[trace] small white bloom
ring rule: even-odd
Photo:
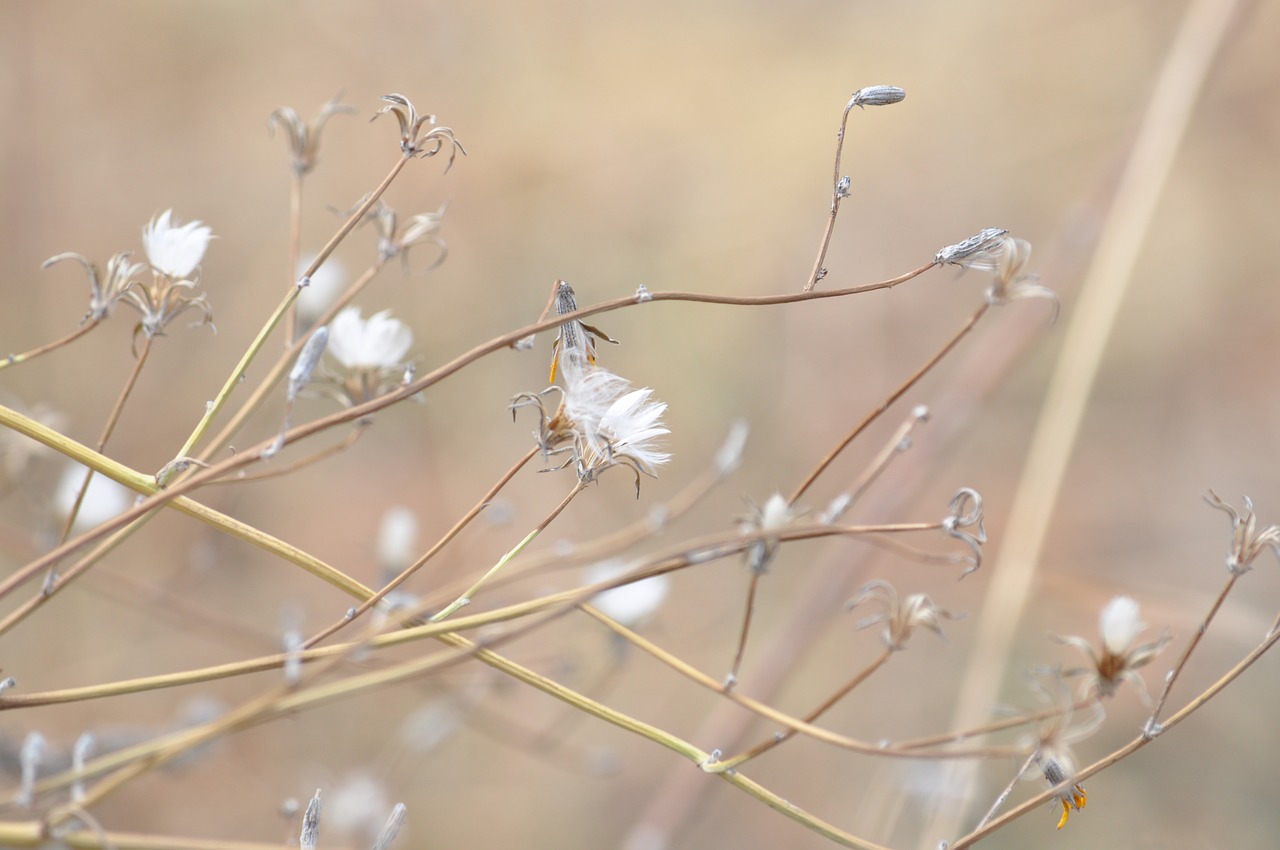
[[[96,526],[113,518],[127,509],[131,501],[131,491],[114,481],[100,474],[96,474],[92,477],[72,530],[81,531]],[[72,463],[65,470],[55,491],[54,506],[59,516],[65,519],[71,513],[87,471],[85,467],[77,463]]]
[[[329,351],[348,369],[367,368],[380,369],[397,367],[413,345],[413,336],[411,330],[401,322],[391,317],[388,309],[370,316],[367,320],[361,318],[360,309],[356,307],[347,307],[336,316],[330,326]]]
[[[369,841],[381,831],[386,813],[390,807],[386,789],[382,783],[367,773],[355,772],[347,776],[330,792],[325,804],[325,822],[327,826],[352,839]]]
[[[200,263],[213,236],[209,227],[198,220],[179,226],[172,221],[172,209],[162,212],[143,229],[143,243],[151,265],[155,270],[176,280],[188,278]]]
[[[308,285],[300,292],[296,302],[299,319],[306,325],[313,325],[320,317],[338,298],[343,292],[346,282],[346,274],[341,264],[334,258],[330,256],[311,277]],[[309,257],[300,262],[297,271],[299,277],[313,263],[314,257]]]
[[[659,575],[604,591],[593,598],[592,604],[603,613],[625,626],[634,627],[650,619],[667,597],[670,587],[669,576]],[[587,584],[596,584],[612,580],[628,572],[631,567],[617,560],[610,560],[595,564],[586,571],[585,580]]]
[[[780,541],[776,534],[793,523],[804,512],[793,508],[783,495],[775,491],[766,501],[763,508],[748,500],[751,510],[748,515],[738,518],[738,524],[742,533],[752,535],[764,535],[748,547],[745,552],[748,566],[756,573],[764,573],[776,554]]]
[[[1133,641],[1146,626],[1139,620],[1139,604],[1130,597],[1119,596],[1112,599],[1103,609],[1100,616],[1100,632],[1106,650],[1117,655],[1124,655]]]
[[[398,506],[390,509],[383,515],[378,536],[378,560],[385,574],[395,576],[417,559],[419,553],[417,547],[418,522],[414,513],[408,507]]]

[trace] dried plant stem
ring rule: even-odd
[[[290,225],[288,257],[290,280],[297,271],[300,253],[303,184],[305,175],[303,171],[294,168],[290,185]],[[286,348],[291,347],[295,341],[297,326],[297,306],[295,301],[289,308],[285,317],[285,326],[284,335]]]
[[[575,497],[585,489],[586,483],[579,480],[572,489],[550,513],[514,547],[506,553],[462,594],[442,610],[430,617],[430,622],[439,622],[449,617],[459,609],[470,604],[477,592],[496,575],[533,540],[553,522]]]
[[[891,393],[844,437],[837,446],[830,451],[793,493],[789,499],[789,504],[795,504],[848,445],[919,381],[958,345],[990,308],[989,303],[985,303],[973,313],[962,327],[932,356],[903,383]]]
[[[737,682],[739,672],[745,651],[755,607],[755,602],[760,580],[764,573],[753,570],[750,577],[747,593],[743,621],[737,646],[730,671],[725,680],[723,686],[726,690],[733,687]]]
[[[1040,754],[1038,750],[1033,750],[1028,756],[1019,769],[1015,772],[1006,786],[997,797],[990,808],[974,829],[981,829],[993,818],[1012,792],[1014,787],[1018,781],[1035,761]]]
[[[254,482],[282,477],[341,453],[351,448],[367,431],[370,422],[357,422],[354,428],[339,442],[290,463],[257,473],[246,473],[242,471],[233,477],[209,482],[208,486],[213,486]]]
[[[304,644],[305,649],[313,647],[365,614],[425,565],[475,519],[522,468],[538,454],[536,446],[514,463],[470,510],[442,537],[416,561],[363,602],[350,614],[309,638]]]
[[[969,726],[986,711],[991,694],[998,692],[1015,629],[1028,600],[1043,544],[1101,361],[1160,196],[1189,123],[1193,107],[1224,38],[1237,4],[1231,0],[1194,0],[1187,7],[1180,29],[1168,52],[1112,204],[1101,229],[1101,239],[1081,287],[1012,503],[1006,538],[999,552],[982,610],[1000,612],[1000,616],[980,617],[971,661],[956,702],[953,726]],[[938,797],[939,809],[923,821],[926,838],[953,833],[962,818],[959,807]],[[968,786],[959,766],[952,766],[942,782],[953,787]]]
[[[60,575],[54,572],[55,567],[51,565],[45,581],[39,592],[0,621],[0,636],[6,634],[15,626],[36,610],[41,607],[57,593],[112,551],[135,532],[143,527],[148,517],[141,517],[136,521],[131,523],[115,532]]]
[[[80,829],[58,833],[57,845],[77,850],[288,850],[285,845],[270,843],[224,840],[121,832],[106,830]],[[50,840],[42,821],[0,821],[0,845],[13,848],[48,847]]]
[[[175,457],[182,458],[190,455],[226,402],[234,388],[239,384],[247,369],[283,316],[296,300],[301,290],[300,285],[293,285],[262,327],[231,373],[219,392],[208,406],[204,415]],[[359,222],[408,162],[410,157],[400,157],[376,190],[370,193],[325,245],[302,275],[301,280],[307,281],[323,263],[342,240]]]
[[[802,718],[807,723],[812,723],[851,692],[888,661],[894,651],[886,648],[881,655],[818,706]],[[796,729],[788,729],[766,740],[746,751],[721,762],[725,769],[731,769],[770,750],[796,735]]]
[[[65,337],[19,354],[11,354],[0,359],[0,370],[29,360],[69,344],[100,325],[102,320],[90,318],[87,322]]]
[[[623,638],[687,678],[767,720],[819,741],[847,750],[873,756],[915,759],[976,759],[1007,758],[1022,753],[1013,747],[988,747],[967,749],[903,750],[853,738],[832,732],[780,711],[767,704],[747,696],[736,690],[725,690],[721,683],[587,604],[582,604],[581,608]],[[704,772],[713,773],[731,772],[731,766],[724,761],[710,760],[700,764]]]
[[[459,633],[550,611],[564,611],[580,604],[600,592],[706,562],[688,557],[662,557],[625,575],[583,588],[576,588],[513,604],[475,615],[453,617],[444,623],[428,623],[399,629],[358,641],[313,649],[316,637],[307,643],[300,659],[305,663],[352,651],[361,646],[373,649],[397,646],[451,632]],[[60,690],[0,697],[0,711],[87,700],[207,682],[282,667],[288,657],[284,652],[205,668]],[[725,544],[739,547],[727,551],[734,555],[753,542],[751,538],[723,540]],[[1007,722],[998,729],[1033,721],[1047,715],[1035,714]],[[956,735],[939,736],[937,743],[945,743]],[[796,540],[803,529],[788,531]],[[401,614],[406,619],[415,616],[413,611]],[[858,529],[844,529],[848,532],[867,533]],[[921,742],[911,742],[911,747],[920,748]],[[328,636],[322,632],[318,639]]]
[[[0,598],[72,552],[129,524],[158,507],[167,506],[194,517],[237,538],[278,555],[351,595],[361,599],[373,592],[348,576],[298,548],[193,500],[184,495],[209,482],[257,461],[261,452],[271,444],[266,440],[254,450],[242,453],[163,490],[157,485],[153,476],[142,474],[0,404],[0,424],[34,439],[146,496],[142,501],[117,516],[41,555],[0,582]]]
[[[126,401],[135,386],[141,371],[152,349],[154,337],[147,335],[141,350],[135,359],[133,367],[108,416],[95,447],[95,451],[102,452],[118,421]],[[72,508],[69,512],[59,538],[59,543],[65,542],[73,527],[94,474],[94,470],[88,469],[78,492]]]
[[[1158,721],[1159,715],[1165,704],[1177,679],[1186,665],[1192,653],[1198,645],[1221,606],[1240,577],[1241,573],[1232,573],[1222,590],[1214,601],[1198,628],[1191,638],[1174,666],[1167,675],[1161,693],[1152,710],[1146,727],[1153,735],[1159,726]]]
[[[839,128],[837,132],[837,140],[834,161],[832,191],[830,211],[821,240],[819,250],[809,277],[803,287],[803,292],[810,292],[825,275],[824,263],[836,221],[842,196],[839,190],[840,168],[848,117],[855,104],[852,98],[843,111]]]

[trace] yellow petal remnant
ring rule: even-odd
[[[1061,829],[1066,825],[1071,810],[1082,811],[1087,801],[1087,795],[1084,787],[1076,782],[1059,791],[1056,798],[1062,809],[1062,814],[1056,828]],[[1068,781],[1068,776],[1062,765],[1055,759],[1049,758],[1044,761],[1041,767],[1045,780],[1055,787],[1062,785]]]

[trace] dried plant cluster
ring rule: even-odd
[[[407,719],[402,737],[423,757],[494,697],[442,674],[479,665],[666,749],[839,846],[880,848],[855,825],[827,822],[751,778],[753,759],[803,736],[865,760],[990,761],[1006,772],[1008,784],[976,791],[991,807],[952,836],[925,836],[958,850],[1028,812],[1051,806],[1048,833],[1085,808],[1092,777],[1184,720],[1270,648],[1280,634],[1275,626],[1235,668],[1176,710],[1165,711],[1175,685],[1228,593],[1266,550],[1280,555],[1280,527],[1261,527],[1247,498],[1240,509],[1209,496],[1232,523],[1227,582],[1201,623],[1178,626],[1186,639],[1153,700],[1143,677],[1174,639],[1169,629],[1149,638],[1136,600],[1119,595],[1102,608],[1098,635],[1060,638],[1077,660],[1027,671],[1028,707],[973,728],[935,730],[914,740],[870,741],[823,721],[826,713],[906,652],[949,653],[946,633],[975,621],[878,577],[849,599],[829,600],[879,651],[863,669],[824,671],[830,694],[806,712],[791,713],[756,695],[741,666],[750,653],[753,611],[789,545],[819,538],[859,539],[886,548],[902,561],[942,564],[949,580],[984,581],[984,498],[957,481],[954,498],[931,518],[875,523],[858,520],[885,469],[907,450],[929,410],[895,411],[894,404],[972,333],[991,309],[1026,299],[1047,300],[1056,318],[1058,299],[1030,269],[1030,243],[999,228],[982,229],[891,280],[834,286],[825,260],[841,204],[851,198],[851,179],[840,171],[845,132],[856,107],[891,106],[906,95],[893,85],[855,91],[841,114],[828,216],[812,271],[792,291],[756,297],[638,289],[611,300],[589,303],[590,282],[553,281],[541,317],[440,363],[419,363],[408,323],[376,305],[378,278],[389,260],[427,249],[436,265],[445,260],[444,209],[400,218],[381,198],[403,169],[467,153],[452,131],[400,94],[385,95],[381,111],[399,124],[387,177],[346,213],[344,222],[282,297],[184,442],[160,470],[138,470],[111,459],[110,439],[140,372],[161,346],[182,346],[190,315],[211,326],[218,285],[199,274],[215,234],[187,209],[162,211],[142,229],[141,254],[122,249],[103,264],[71,251],[48,260],[60,276],[74,259],[89,278],[88,312],[68,337],[0,361],[0,370],[41,368],[39,357],[124,314],[135,322],[132,372],[93,446],[64,435],[54,399],[0,407],[4,488],[46,501],[61,528],[59,538],[0,577],[0,662],[9,678],[0,684],[1,759],[7,778],[0,846],[207,847],[206,835],[138,835],[132,824],[100,821],[100,803],[133,792],[136,779],[182,762],[198,770],[205,747],[242,730],[398,683],[440,680],[449,707]],[[749,509],[692,539],[661,534],[715,489],[734,488],[750,423],[735,423],[714,457],[672,457],[661,388],[638,387],[609,369],[610,338],[593,317],[662,300],[741,305],[797,304],[822,298],[846,299],[902,285],[949,264],[985,280],[985,290],[955,334],[861,421],[838,434],[787,493],[745,494]],[[283,623],[277,652],[221,665],[105,682],[69,681],[58,691],[24,691],[22,630],[33,618],[58,616],[59,594],[157,516],[177,512],[254,546],[350,596],[351,610],[312,634]],[[241,487],[356,451],[376,417],[415,414],[400,402],[430,395],[435,384],[500,351],[538,349],[549,355],[549,383],[491,403],[533,432],[528,447],[442,538],[422,547],[412,506],[388,513],[376,545],[385,582],[374,588],[307,552],[307,540],[285,541],[212,508],[205,496],[217,484]],[[555,621],[603,623],[615,640],[612,675],[626,676],[637,649],[661,663],[673,679],[684,679],[778,727],[777,733],[730,753],[649,724],[565,675],[515,662],[507,649]],[[701,670],[646,631],[670,598],[674,574],[738,560],[742,570],[718,572],[744,600],[735,651],[719,670]],[[266,670],[275,673],[251,698],[228,704],[201,703],[166,728],[115,734],[91,727],[68,743],[45,736],[44,707],[172,688],[196,689]],[[564,480],[566,494],[493,563],[464,562],[461,582],[443,581],[429,568],[517,476],[541,471]],[[357,785],[317,790],[308,803],[286,806],[296,847],[348,846],[325,837],[326,818],[341,821],[353,846],[389,847],[413,817],[413,803],[391,805],[396,790]],[[688,484],[638,523],[605,530],[565,551],[541,554],[530,547],[573,501],[618,485],[647,500],[645,482],[680,465]],[[292,260],[298,265],[302,188],[334,118],[355,110],[334,101],[308,123],[289,107],[272,112],[269,125],[286,137],[292,164]],[[1107,703],[1129,690],[1150,707],[1146,726],[1120,750],[1083,754],[1081,742],[1105,723]],[[333,249],[363,224],[378,238],[367,270],[343,289],[316,293]],[[830,483],[830,464],[879,418],[898,416],[902,424],[849,487]],[[578,580],[516,599],[494,591],[521,577],[563,576],[573,566]],[[31,468],[54,458],[67,469],[55,494],[32,492]],[[283,412],[256,445],[245,445],[245,423],[283,402]],[[240,381],[250,366],[274,360],[254,386]],[[408,645],[420,648],[409,660],[383,652]],[[552,729],[538,743],[546,750],[564,744]],[[222,848],[281,846],[228,840]],[[1030,778],[1038,787],[1017,795],[1018,780]],[[298,410],[322,411],[299,425]],[[81,308],[67,298],[69,325]],[[319,449],[317,435],[338,435]]]

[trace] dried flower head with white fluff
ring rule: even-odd
[[[738,519],[739,530],[745,535],[756,536],[760,538],[748,545],[745,554],[747,564],[754,573],[761,574],[767,571],[781,542],[776,533],[790,526],[805,511],[794,509],[782,493],[774,492],[761,507],[748,499],[751,513]]]
[[[135,332],[142,331],[149,337],[159,336],[173,319],[192,309],[200,311],[203,317],[192,326],[211,324],[212,310],[204,293],[194,294],[199,281],[196,273],[213,236],[210,228],[197,220],[180,226],[174,221],[171,210],[166,210],[150,222],[143,230],[143,242],[153,275],[150,282],[137,281],[124,292],[120,300],[138,311],[143,318]]]
[[[1100,616],[1101,645],[1096,648],[1084,638],[1076,636],[1056,637],[1061,643],[1078,649],[1089,657],[1092,666],[1064,671],[1064,676],[1086,675],[1084,693],[1094,692],[1101,697],[1112,696],[1122,681],[1132,681],[1145,703],[1150,701],[1144,682],[1136,671],[1150,662],[1170,640],[1169,633],[1163,633],[1154,641],[1133,647],[1138,635],[1147,627],[1140,620],[1138,603],[1128,596],[1114,597],[1103,609]]]
[[[405,358],[413,344],[413,332],[403,323],[391,317],[389,309],[376,313],[365,319],[357,307],[348,307],[338,313],[329,325],[328,353],[340,364],[339,374],[328,374],[314,382],[320,391],[344,404],[355,405],[385,393],[398,386],[406,368]]]
[[[572,453],[559,468],[574,464],[581,481],[595,481],[603,471],[614,466],[626,466],[635,473],[638,496],[641,473],[656,478],[656,468],[670,460],[670,454],[659,449],[659,440],[671,432],[661,421],[667,405],[650,399],[653,391],[648,388],[633,390],[628,381],[602,368],[589,367],[565,369],[565,388],[553,387],[541,393],[524,393],[515,397],[510,405],[513,413],[524,407],[532,407],[539,412],[539,428],[534,437],[546,456]],[[554,414],[547,415],[546,400],[551,392],[559,392],[561,401]]]

